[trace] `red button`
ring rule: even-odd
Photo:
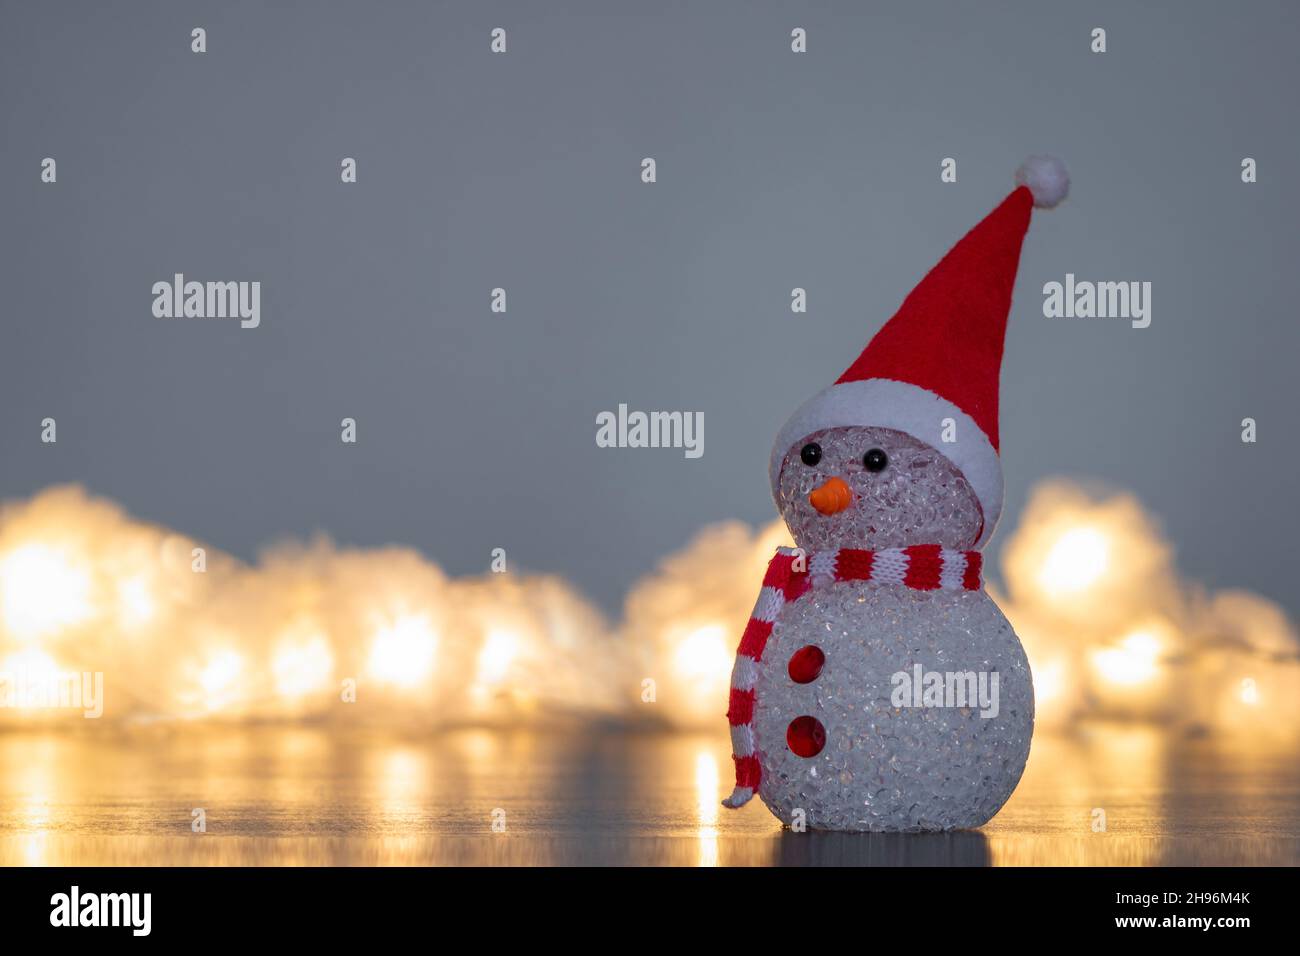
[[[811,758],[822,750],[826,741],[824,726],[814,717],[805,715],[795,718],[789,725],[787,731],[787,743],[791,751],[800,757]]]
[[[804,684],[814,681],[819,675],[825,661],[825,654],[815,645],[806,645],[794,653],[789,661],[788,668],[789,675],[794,682]]]

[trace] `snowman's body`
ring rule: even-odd
[[[918,590],[897,583],[822,581],[781,609],[757,666],[752,725],[755,751],[762,769],[758,796],[787,825],[800,820],[811,828],[842,830],[939,830],[982,826],[1006,802],[1021,776],[1030,747],[1034,709],[1030,670],[1018,638],[994,602],[981,590]],[[797,755],[786,740],[792,720],[804,716],[814,717],[824,729],[825,745],[811,758]],[[803,684],[791,678],[790,658],[807,645],[819,648],[825,659],[817,676]],[[943,675],[945,693],[940,701],[932,674]],[[914,688],[919,663],[923,674],[921,689]]]
[[[838,426],[798,435],[774,465],[774,494],[797,545],[774,558],[737,657],[728,712],[737,764],[737,787],[726,805],[741,806],[756,793],[781,821],[821,829],[869,831],[944,830],[982,826],[1004,805],[1020,779],[1029,751],[1034,712],[1032,679],[1024,651],[1010,624],[982,588],[980,544],[987,536],[986,508],[962,470],[938,448],[898,429],[867,426]]]

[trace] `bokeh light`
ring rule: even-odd
[[[1117,647],[1104,647],[1093,651],[1092,658],[1094,665],[1104,679],[1119,685],[1134,685],[1147,682],[1156,676],[1161,646],[1159,640],[1148,630],[1139,630],[1131,633],[1123,638]]]
[[[515,633],[505,630],[490,630],[478,655],[477,680],[484,685],[498,685],[506,679],[510,672],[511,665],[519,650],[520,640]]]
[[[332,676],[334,665],[333,656],[328,643],[323,636],[315,635],[302,640],[289,639],[282,642],[274,653],[272,667],[277,692],[287,698],[294,699],[320,691],[327,687]]]
[[[391,621],[380,625],[375,634],[369,660],[370,672],[381,681],[407,687],[413,687],[425,681],[433,669],[438,638],[426,616],[401,614]]]
[[[34,639],[83,622],[90,616],[90,579],[80,563],[65,549],[37,542],[22,545],[7,553],[0,562],[0,598],[3,602],[4,624],[10,633],[24,640]]]
[[[569,584],[555,577],[514,571],[452,579],[412,549],[341,550],[324,538],[277,546],[251,566],[175,532],[134,520],[111,503],[62,486],[0,510],[0,679],[102,671],[107,689],[104,718],[339,719],[425,727],[465,724],[513,726],[586,718],[724,731],[733,656],[771,554],[789,539],[779,520],[757,530],[733,521],[707,527],[629,589],[621,622],[613,626]],[[1211,594],[1178,576],[1171,549],[1151,515],[1132,497],[1057,480],[1036,488],[1015,527],[1002,529],[1003,547],[989,556],[989,590],[1020,635],[1035,675],[1037,723],[1044,730],[1071,730],[1087,719],[1152,723],[1249,739],[1292,738],[1300,731],[1300,647],[1293,624],[1274,602],[1242,590]],[[16,708],[0,708],[0,722],[31,716]]]
[[[1086,526],[1069,529],[1052,545],[1043,563],[1038,582],[1046,593],[1053,596],[1081,591],[1094,584],[1106,571],[1109,553],[1109,544],[1105,535],[1098,529]]]

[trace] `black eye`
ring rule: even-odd
[[[886,453],[881,449],[877,448],[873,448],[864,455],[864,465],[867,471],[875,473],[882,471],[886,468],[888,461]]]
[[[820,445],[816,443],[810,443],[802,447],[800,455],[804,464],[808,466],[815,466],[820,462],[822,455],[822,451]]]

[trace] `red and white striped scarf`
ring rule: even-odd
[[[748,802],[758,788],[762,771],[755,749],[752,724],[758,663],[781,610],[816,586],[836,581],[869,581],[924,590],[948,589],[973,591],[981,589],[982,554],[978,551],[955,551],[936,545],[918,545],[900,549],[865,550],[849,549],[809,553],[781,547],[768,566],[756,605],[740,642],[731,681],[728,715],[731,730],[736,776],[735,790],[722,804],[735,809]]]

